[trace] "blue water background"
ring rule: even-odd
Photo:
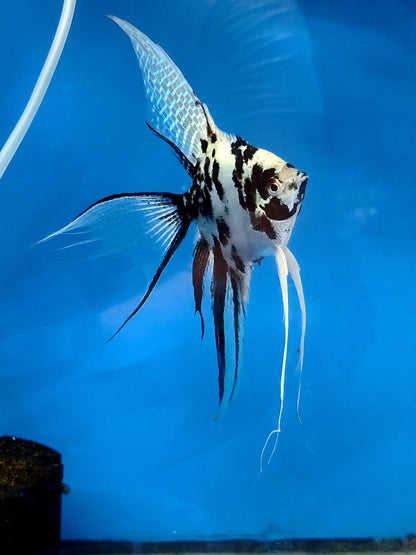
[[[415,255],[416,5],[411,0],[361,1],[299,0],[294,12],[305,73],[294,78],[287,66],[267,74],[268,87],[293,92],[295,107],[261,110],[252,82],[246,93],[247,73],[263,54],[237,33],[250,1],[227,1],[215,12],[216,2],[92,0],[78,3],[67,45],[40,111],[1,183],[0,330],[0,434],[14,435],[45,443],[61,451],[71,493],[64,498],[62,535],[66,538],[151,539],[242,537],[261,538],[363,536],[400,536],[416,530],[416,472]],[[192,233],[187,237],[143,311],[109,345],[104,344],[134,306],[145,287],[123,262],[84,260],[75,253],[61,253],[50,244],[30,248],[34,242],[67,223],[91,203],[111,193],[151,190],[185,191],[190,180],[165,145],[146,130],[144,91],[133,51],[125,35],[105,16],[111,12],[135,24],[167,50],[210,110],[219,126],[280,155],[310,175],[307,193],[290,245],[302,268],[308,316],[301,408],[304,430],[296,420],[297,352],[300,322],[294,291],[291,287],[291,320],[285,408],[277,453],[257,481],[260,451],[278,415],[280,368],[284,340],[280,290],[272,258],[254,269],[245,333],[244,366],[239,387],[223,420],[214,422],[217,405],[217,371],[212,322],[207,313],[207,333],[201,344],[199,321],[194,312],[191,279]],[[0,1],[0,144],[4,143],[28,99],[52,39],[60,9],[59,1]]]

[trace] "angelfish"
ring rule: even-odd
[[[149,235],[162,246],[163,257],[142,299],[114,335],[140,310],[153,290],[166,266],[184,238],[191,223],[195,222],[197,230],[192,275],[196,312],[201,316],[202,336],[204,331],[202,308],[204,280],[208,269],[212,269],[211,289],[219,378],[219,402],[221,410],[231,401],[238,379],[241,362],[243,323],[248,299],[251,273],[254,264],[270,254],[275,256],[282,293],[285,333],[281,380],[281,404],[277,432],[280,428],[288,338],[288,300],[287,277],[290,273],[296,288],[302,312],[302,329],[299,364],[302,368],[304,338],[306,321],[304,300],[298,263],[287,245],[303,201],[308,176],[272,153],[253,146],[238,136],[221,131],[215,124],[206,105],[199,100],[181,72],[161,47],[152,42],[145,34],[123,20],[110,16],[128,35],[134,48],[144,80],[145,89],[152,115],[150,129],[171,146],[192,180],[191,188],[183,194],[146,192],[117,194],[102,199],[92,205],[72,222],[43,240],[48,240],[61,234],[87,232],[90,238],[74,244],[99,240],[104,253],[119,250],[135,239],[135,228],[145,224]],[[232,326],[225,326],[227,319],[231,320]],[[118,243],[113,240],[118,233]]]

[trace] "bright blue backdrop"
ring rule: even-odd
[[[298,4],[266,1],[79,0],[67,45],[40,111],[1,183],[0,332],[0,434],[16,435],[45,443],[61,451],[71,493],[63,499],[63,534],[64,538],[155,539],[237,537],[400,536],[416,530],[415,307],[415,254],[416,6],[411,0],[362,1],[298,0]],[[275,457],[257,480],[260,451],[278,416],[280,367],[283,339],[281,300],[274,262],[266,259],[254,272],[246,327],[242,381],[222,422],[214,422],[217,399],[217,373],[212,321],[202,344],[198,318],[194,316],[191,276],[192,234],[186,240],[143,311],[109,345],[104,344],[133,307],[144,287],[127,263],[83,259],[78,253],[56,252],[52,243],[30,248],[33,243],[68,222],[91,203],[111,193],[146,190],[184,191],[190,180],[165,145],[146,130],[144,97],[139,71],[127,37],[105,16],[111,12],[135,24],[167,50],[211,111],[219,126],[282,156],[310,175],[307,193],[290,245],[301,265],[308,315],[301,409],[304,430],[296,420],[297,354],[300,321],[293,288],[291,292],[291,336],[283,429]],[[0,2],[0,144],[4,143],[28,99],[52,40],[61,5],[55,0]]]

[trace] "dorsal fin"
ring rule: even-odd
[[[191,165],[195,165],[201,155],[201,139],[208,140],[208,128],[220,138],[228,138],[235,141],[235,136],[226,134],[217,128],[206,106],[200,101],[179,69],[162,48],[151,41],[147,36],[132,25],[114,16],[110,16],[129,36],[136,54],[142,73],[147,98],[151,111],[150,127],[155,131],[180,153]]]

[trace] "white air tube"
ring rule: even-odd
[[[50,82],[65,44],[72,20],[75,8],[76,0],[64,0],[61,16],[54,39],[46,60],[30,98],[22,115],[4,146],[0,152],[0,180],[19,146],[29,127],[42,101]]]

